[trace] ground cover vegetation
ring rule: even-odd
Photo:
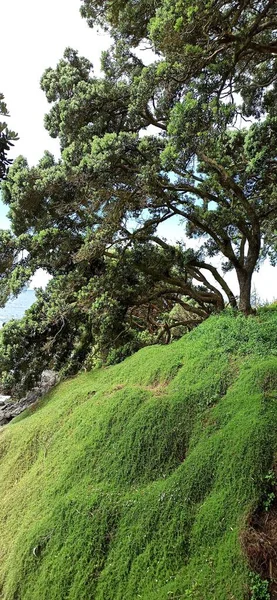
[[[40,292],[37,303],[20,323],[8,323],[2,337],[0,368],[5,389],[17,394],[31,386],[46,363],[66,375],[99,362],[115,362],[144,345],[158,341],[166,342],[192,328],[213,313],[223,310],[226,303],[246,314],[251,313],[251,283],[253,273],[265,256],[276,261],[276,5],[271,1],[227,2],[113,1],[102,2],[84,0],[80,10],[91,26],[99,24],[111,32],[112,46],[102,57],[102,76],[95,77],[92,63],[69,47],[55,69],[48,68],[40,81],[51,107],[44,124],[52,136],[59,138],[62,154],[57,162],[47,151],[36,167],[31,168],[22,156],[15,161],[2,188],[4,200],[10,208],[12,232],[2,232],[0,243],[5,252],[1,281],[1,302],[24,287],[38,267],[45,269],[54,277],[45,292]],[[161,225],[182,222],[189,242],[172,243],[161,234]],[[224,272],[231,269],[236,272],[240,293],[237,299],[224,278]],[[220,259],[223,271],[215,266],[215,259]]]
[[[3,600],[44,600],[66,598],[70,600],[135,600],[182,600],[189,597],[195,600],[268,599],[271,588],[270,575],[276,573],[276,541],[258,530],[253,544],[254,526],[249,531],[249,513],[256,513],[269,524],[276,507],[274,465],[277,435],[277,365],[276,344],[277,306],[260,310],[255,318],[225,314],[211,317],[194,330],[168,346],[153,346],[143,349],[120,364],[81,374],[62,383],[35,406],[0,431],[0,471],[1,537],[0,594]]]

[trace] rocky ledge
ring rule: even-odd
[[[58,383],[58,374],[55,372],[50,370],[46,370],[42,372],[40,384],[27,393],[27,394],[24,398],[18,401],[12,400],[10,396],[6,396],[0,395],[0,427],[10,422],[13,418],[17,416],[27,408],[31,406],[40,398],[46,394],[52,387]]]

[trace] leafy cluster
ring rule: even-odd
[[[250,575],[250,583],[251,599],[256,600],[270,600],[269,586],[269,582],[266,580],[262,580],[258,574],[251,572]]]
[[[13,141],[18,139],[16,133],[8,129],[6,122],[0,122],[0,181],[6,177],[8,170],[9,166],[13,161],[6,155],[9,151],[11,146],[13,146]],[[4,100],[4,95],[0,92],[0,116],[8,117],[9,115],[6,104]]]

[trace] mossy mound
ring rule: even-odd
[[[274,461],[277,443],[277,310],[263,310],[257,317],[223,315],[211,318],[191,333],[168,347],[150,347],[139,352],[119,365],[81,375],[60,385],[41,402],[35,412],[30,410],[0,431],[0,519],[1,523],[0,578],[1,599],[10,600],[160,600],[191,598],[198,600],[241,600],[247,597],[249,568],[240,543],[240,532],[244,528],[247,516],[262,501],[265,478]]]

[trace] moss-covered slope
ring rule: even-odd
[[[277,310],[267,310],[254,318],[234,317],[229,315],[211,318],[196,330],[171,346],[146,348],[117,366],[81,375],[58,386],[37,408],[0,430],[0,520],[1,524],[0,561],[0,597],[7,600],[161,600],[191,598],[198,600],[241,600],[248,595],[248,566],[240,545],[240,532],[245,525],[246,516],[261,502],[265,478],[273,462],[277,444]]]

